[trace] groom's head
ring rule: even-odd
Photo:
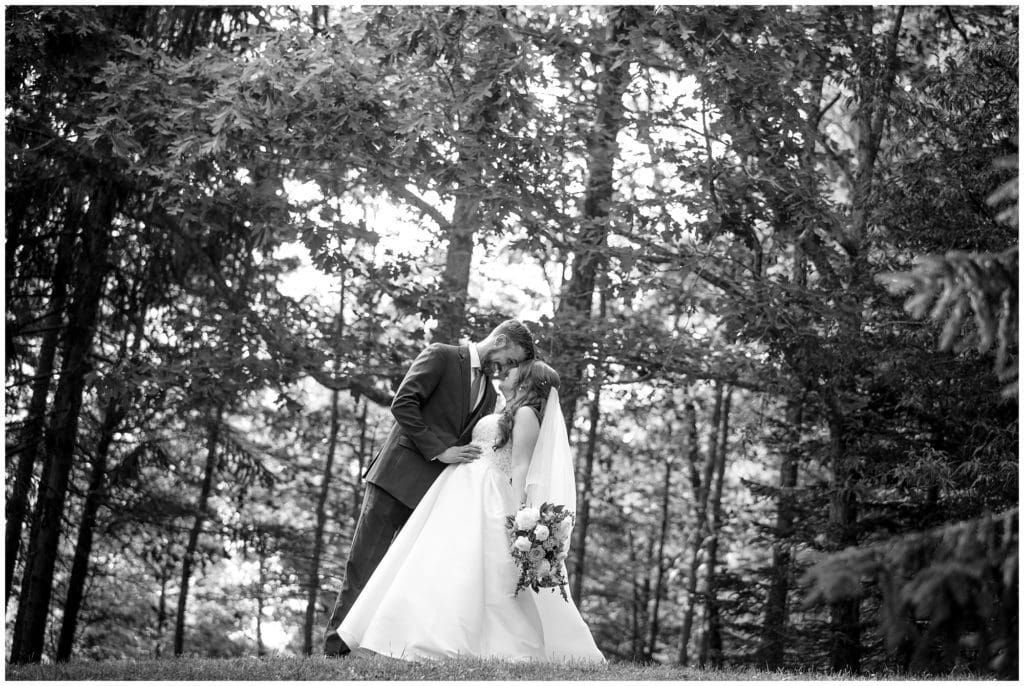
[[[536,354],[532,333],[527,326],[515,319],[510,319],[502,322],[491,331],[488,335],[478,346],[482,366],[486,373],[493,377],[499,377],[509,369],[516,366],[523,361],[533,359]]]

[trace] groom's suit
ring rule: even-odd
[[[392,540],[431,485],[447,465],[434,459],[450,446],[469,444],[473,428],[481,417],[493,411],[497,395],[493,386],[484,379],[482,399],[475,406],[470,396],[472,366],[469,347],[432,344],[415,359],[399,387],[391,406],[395,424],[365,473],[367,484],[346,567],[344,581],[328,622],[325,638],[325,654],[337,654],[342,644],[335,632],[389,547]]]
[[[466,445],[470,440],[472,430],[479,418],[493,411],[497,394],[491,383],[484,383],[483,399],[476,408],[472,408],[469,390],[471,385],[469,347],[432,344],[418,356],[406,374],[390,407],[396,422],[379,452],[369,466],[365,476],[367,481],[378,486],[412,510],[447,464],[432,459],[454,445]]]

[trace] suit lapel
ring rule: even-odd
[[[466,418],[466,421],[460,434],[459,442],[462,443],[468,441],[477,422],[485,415],[490,413],[493,409],[496,396],[496,392],[489,381],[484,381],[484,396],[481,402],[474,412]]]
[[[497,393],[490,379],[486,379],[484,383],[485,385],[485,391],[480,405],[481,415],[488,414],[492,412],[495,404]]]

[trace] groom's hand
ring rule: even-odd
[[[480,457],[481,448],[477,445],[470,444],[461,446],[453,446],[449,448],[435,458],[438,461],[448,464],[453,464],[470,462],[474,461]]]

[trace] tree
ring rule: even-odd
[[[686,592],[687,601],[679,646],[678,662],[683,665],[689,664],[689,645],[697,604],[698,572],[705,556],[704,549],[706,540],[710,535],[708,511],[715,467],[719,450],[718,446],[724,390],[721,385],[717,385],[714,394],[714,407],[710,421],[710,434],[703,469],[699,469],[700,448],[698,443],[697,414],[692,399],[688,399],[684,408],[684,419],[688,437],[688,457],[691,487],[696,505],[694,518],[696,526],[691,535],[691,549]]]
[[[705,614],[699,654],[699,664],[710,663],[719,668],[722,664],[722,653],[721,620],[718,606],[719,602],[715,567],[718,565],[718,546],[724,530],[722,497],[725,479],[725,468],[728,452],[729,423],[732,393],[730,389],[725,391],[720,424],[714,427],[714,431],[719,435],[716,452],[709,455],[709,460],[714,466],[713,481],[708,481],[709,487],[714,482],[714,490],[709,499],[709,540],[707,546],[705,584]]]
[[[999,159],[1016,156],[1016,8],[655,7],[633,8],[181,8],[20,8],[8,13],[7,283],[8,579],[15,643],[26,647],[31,623],[63,621],[56,657],[140,657],[172,649],[170,602],[178,600],[178,650],[215,655],[259,654],[286,627],[286,651],[310,652],[324,584],[339,574],[358,507],[362,470],[388,420],[387,404],[409,361],[427,340],[452,340],[512,315],[531,320],[544,358],[560,370],[580,492],[572,563],[573,595],[609,658],[819,669],[948,671],[955,665],[1007,675],[1015,668],[1012,563],[1017,485],[1016,331],[1015,169]]]

